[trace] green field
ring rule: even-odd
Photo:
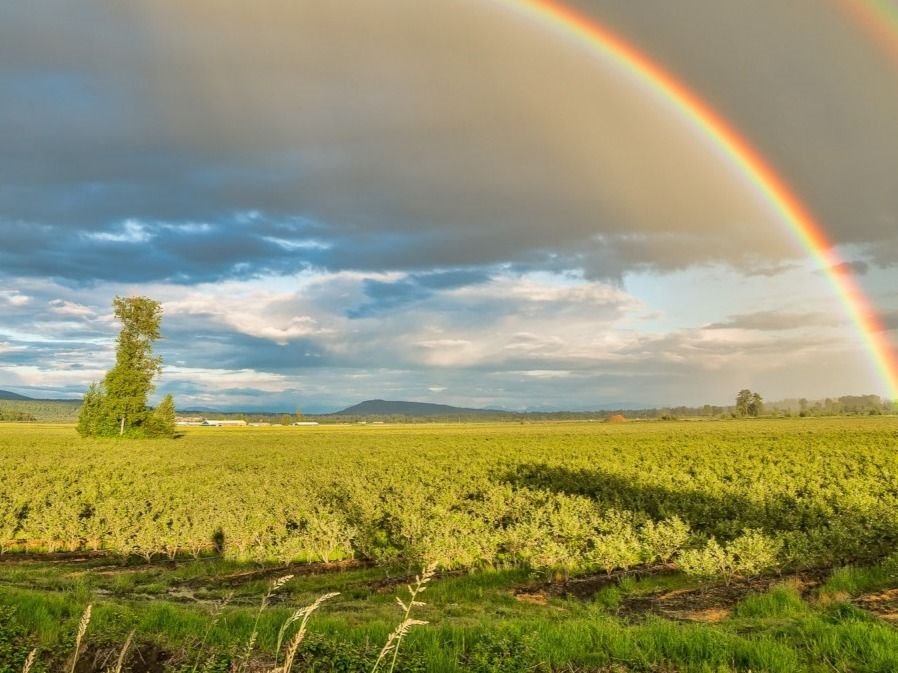
[[[686,422],[327,426],[292,428],[196,428],[173,440],[80,440],[70,426],[0,424],[0,671],[19,671],[31,647],[40,647],[36,670],[55,670],[71,653],[78,619],[87,604],[95,606],[79,670],[104,670],[134,628],[133,670],[227,670],[246,648],[261,600],[273,578],[294,574],[262,614],[247,671],[273,666],[279,627],[292,610],[332,590],[342,592],[317,611],[294,670],[369,670],[387,636],[403,615],[394,601],[408,579],[426,565],[438,570],[415,616],[431,622],[410,632],[396,670],[475,671],[898,671],[898,634],[890,622],[898,606],[898,417],[861,418]]]

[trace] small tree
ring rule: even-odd
[[[145,428],[145,435],[155,437],[172,437],[175,433],[176,412],[173,398],[170,394],[165,396],[158,406],[149,415]]]
[[[78,419],[77,430],[82,437],[103,436],[110,436],[117,431],[117,424],[109,406],[106,402],[106,396],[102,384],[92,383],[84,396]]]
[[[117,340],[116,363],[100,383],[92,384],[85,395],[79,416],[78,431],[82,436],[157,436],[170,436],[174,434],[174,404],[171,396],[167,396],[155,411],[147,406],[149,396],[154,390],[153,380],[161,370],[161,358],[152,354],[152,346],[161,336],[160,329],[162,310],[161,303],[146,297],[116,297],[113,302],[114,315],[123,325]]]

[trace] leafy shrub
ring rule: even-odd
[[[775,539],[764,535],[760,530],[748,530],[726,546],[727,553],[731,560],[732,568],[735,574],[742,576],[751,576],[756,575],[775,567],[781,544]]]
[[[730,558],[723,547],[712,537],[702,548],[686,550],[681,553],[678,559],[678,566],[684,572],[691,575],[708,578],[723,576],[729,572],[731,567]]]
[[[749,576],[756,575],[775,566],[781,545],[778,541],[756,530],[747,530],[741,535],[723,547],[713,536],[702,549],[685,550],[679,555],[678,562],[679,568],[688,574],[704,577],[720,577],[727,580],[737,576]]]
[[[649,563],[657,561],[666,562],[670,561],[688,542],[691,534],[689,525],[678,517],[675,516],[658,522],[649,520],[644,523],[639,532],[643,549],[642,560]]]
[[[535,637],[512,633],[502,634],[484,632],[475,639],[460,660],[461,668],[469,673],[518,673],[522,671],[531,671],[535,673],[550,670],[538,660],[533,642]]]
[[[31,649],[24,629],[15,619],[15,608],[8,606],[0,606],[0,673],[20,673]],[[41,670],[34,666],[31,671]]]

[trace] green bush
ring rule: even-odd
[[[743,534],[723,546],[713,537],[700,549],[685,550],[679,555],[677,563],[681,570],[689,574],[701,577],[718,577],[728,581],[735,577],[744,577],[756,575],[775,567],[781,545],[778,540],[771,538],[756,530],[746,530]]]

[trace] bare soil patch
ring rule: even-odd
[[[696,588],[670,589],[659,589],[645,594],[624,596],[618,609],[618,615],[629,619],[639,619],[652,615],[683,621],[713,623],[728,619],[736,605],[751,593],[763,593],[780,584],[789,583],[797,588],[803,597],[808,598],[825,580],[829,573],[827,569],[815,569],[793,574],[711,583]],[[518,588],[514,593],[519,601],[535,604],[545,604],[549,596],[571,597],[589,601],[602,589],[617,585],[622,578],[632,577],[637,579],[654,576],[675,574],[677,570],[671,564],[577,578],[564,582],[547,583]],[[881,604],[890,606],[898,621],[898,590],[895,590],[894,604],[884,600]]]
[[[174,663],[172,654],[155,645],[147,643],[135,643],[126,655],[125,664],[122,669],[130,673],[164,673],[168,664]],[[99,673],[110,670],[116,663],[120,654],[120,649],[109,647],[89,647],[79,658],[75,669],[76,673]]]
[[[72,552],[68,551],[47,553],[48,552],[30,552],[13,550],[0,554],[0,564],[11,564],[34,563],[46,564],[61,563],[75,563],[92,561],[97,559],[108,558],[112,556],[108,551],[80,551]]]
[[[223,586],[236,586],[261,579],[279,577],[286,575],[302,576],[337,573],[350,570],[372,567],[374,563],[351,559],[342,561],[307,563],[297,563],[271,567],[266,567],[246,570],[214,578],[214,583]],[[190,583],[194,584],[208,584],[210,578],[198,578]]]
[[[898,624],[898,588],[894,588],[861,596],[853,601],[855,605],[874,614],[884,620]]]
[[[646,595],[625,597],[620,608],[621,616],[636,617],[655,615],[677,620],[710,623],[719,622],[729,617],[737,604],[750,594],[767,592],[775,586],[787,583],[795,587],[804,598],[808,598],[824,581],[829,571],[811,570],[793,575],[762,577],[707,585],[694,589],[660,590]]]
[[[564,580],[556,579],[528,585],[516,588],[513,592],[517,599],[526,602],[535,602],[528,600],[528,596],[575,598],[582,600],[590,600],[600,591],[608,587],[617,585],[622,579],[627,578],[641,579],[646,577],[677,573],[676,567],[669,565],[659,565],[642,567],[605,573],[599,573],[575,577]]]

